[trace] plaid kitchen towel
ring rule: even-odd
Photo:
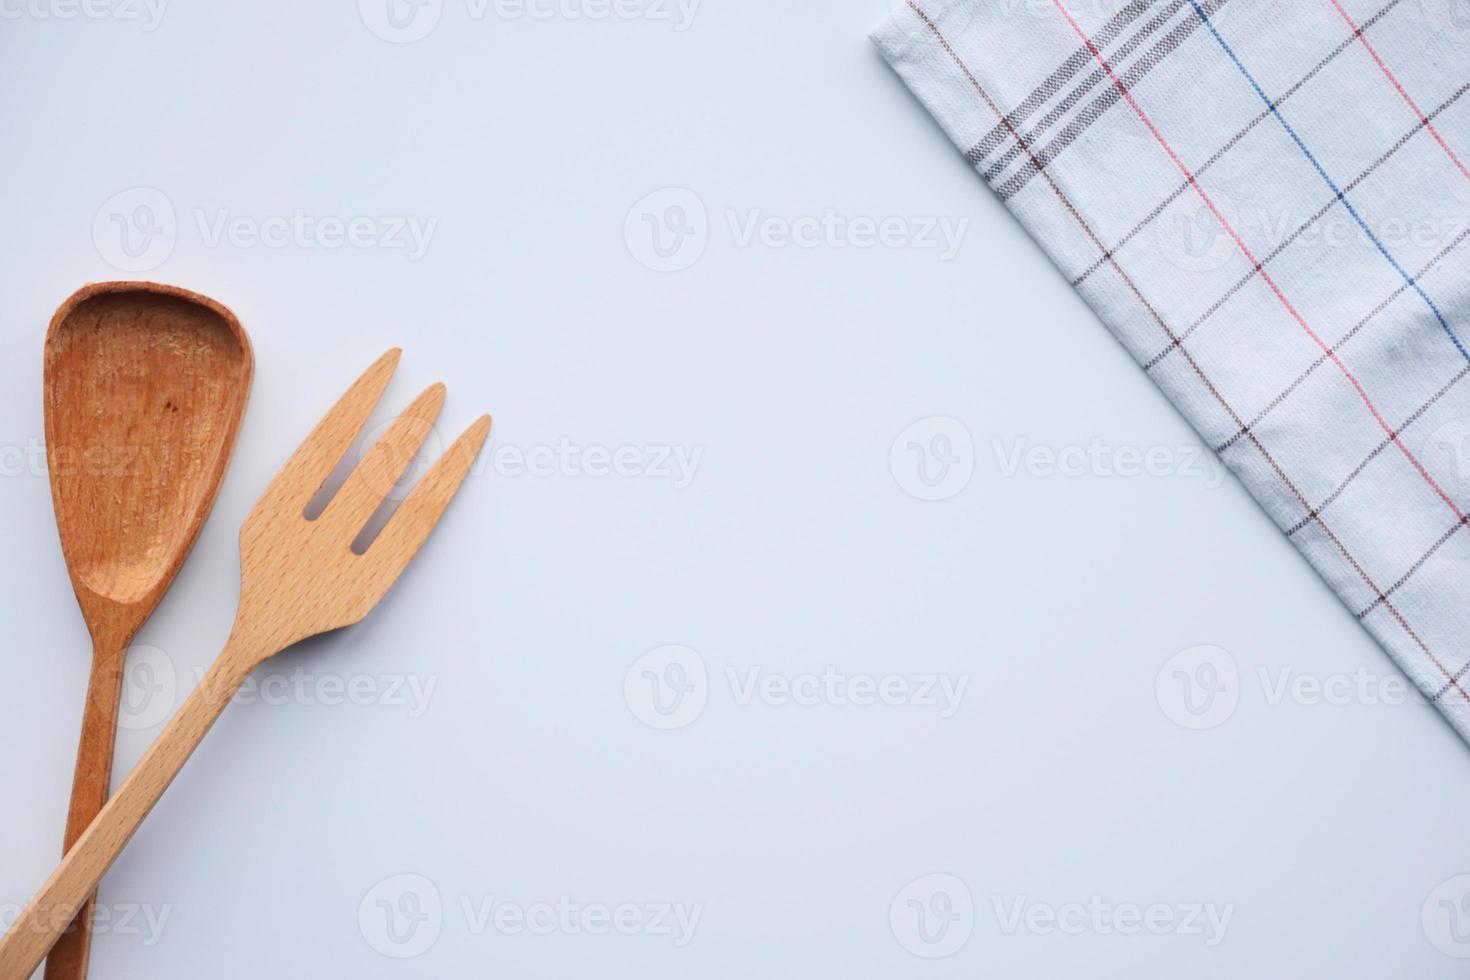
[[[1141,365],[1221,456],[1352,611],[1467,740],[1470,736],[1470,372],[1470,96],[1470,3],[1450,0],[895,0],[892,18],[873,35],[878,47],[977,169]]]

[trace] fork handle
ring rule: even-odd
[[[242,684],[253,664],[233,637],[203,679],[90,825],[65,855],[58,866],[0,942],[0,980],[27,980],[56,942]]]

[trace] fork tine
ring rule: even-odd
[[[321,520],[350,525],[353,531],[360,530],[402,477],[431,430],[444,403],[446,391],[443,383],[436,383],[425,390],[391,425],[387,431],[372,447],[320,515]]]
[[[366,551],[365,556],[373,560],[380,573],[388,576],[387,586],[397,578],[422,545],[459,489],[490,432],[492,421],[488,414],[472,424],[443,455],[416,485]]]
[[[268,501],[275,503],[298,500],[302,509],[325,483],[354,440],[381,397],[396,369],[402,350],[395,347],[386,352],[363,373],[317,425],[285,465],[264,495],[258,509]]]

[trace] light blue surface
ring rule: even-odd
[[[1462,814],[1470,807],[1470,757],[1434,710],[1404,700],[1397,671],[1050,267],[865,40],[883,0],[616,8],[650,16],[543,19],[511,4],[416,9],[437,21],[419,41],[381,40],[427,28],[410,7],[397,22],[348,4],[170,2],[153,31],[143,21],[37,17],[32,6],[0,25],[0,904],[6,917],[40,884],[57,859],[87,667],[87,640],[59,557],[46,482],[27,452],[40,444],[40,339],[53,308],[81,282],[133,274],[197,288],[231,305],[252,333],[258,380],[237,453],[212,518],[171,594],[139,637],[155,701],[136,692],[117,773],[126,772],[227,636],[243,517],[281,462],[348,381],[385,348],[406,348],[387,408],[441,378],[447,437],[484,409],[496,414],[493,455],[397,592],[361,627],[286,655],[231,709],[104,882],[103,905],[123,916],[95,944],[93,976],[126,977],[1461,977],[1464,964],[1443,954],[1442,901],[1456,902],[1468,870]],[[1118,926],[1158,905],[1162,936]]]

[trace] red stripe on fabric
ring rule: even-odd
[[[1256,435],[1246,427],[1245,436],[1345,560],[1414,643],[1447,679],[1447,684],[1470,703],[1470,694],[1459,682],[1459,674],[1453,674],[1433,652],[1320,515],[1314,512],[1303,494]],[[1050,173],[1043,169],[1039,172],[1065,209],[1102,253],[1111,267],[1169,339],[1178,342],[1175,333],[1123,268],[1116,255],[1111,253]],[[1002,120],[1011,134],[1034,160],[1034,154],[1026,137],[1008,120],[930,16],[921,8],[916,0],[906,0],[908,6],[924,23],[939,45],[960,69],[991,112]],[[1238,414],[1184,345],[1179,343],[1179,351],[1209,393],[1237,425],[1243,425]]]
[[[1365,34],[1344,8],[1339,0],[1329,0],[1353,31],[1357,38],[1388,80],[1446,153],[1463,175],[1470,181],[1470,171],[1456,154],[1408,92],[1368,40]]]
[[[1338,369],[1354,389],[1376,422],[1428,485],[1463,523],[1467,516],[1439,485],[1386,421],[1362,385],[1329,345],[1320,338],[1213,201],[1128,89],[1122,84],[1107,61],[1060,0],[1052,0],[1074,32],[1083,40],[1138,117],[1250,263],[1293,319]]]

